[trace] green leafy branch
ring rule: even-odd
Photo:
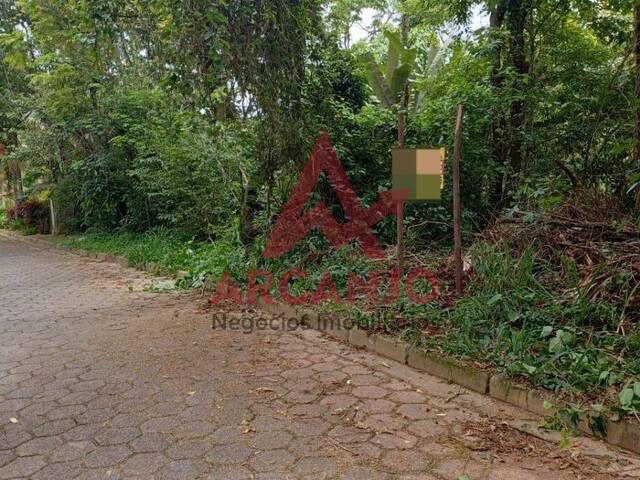
[[[385,31],[384,34],[388,41],[388,47],[387,60],[385,64],[378,64],[371,52],[364,55],[364,60],[366,64],[369,83],[375,95],[385,107],[390,109],[395,107],[401,103],[402,95],[409,81],[411,75],[415,68],[417,51],[413,48],[406,48],[403,44],[399,34],[395,32]]]

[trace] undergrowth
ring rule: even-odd
[[[185,288],[202,288],[208,278],[219,278],[226,269],[241,278],[251,266],[252,262],[231,229],[216,242],[199,242],[179,236],[166,229],[158,228],[140,234],[126,232],[106,233],[90,233],[79,235],[73,235],[55,238],[57,242],[71,248],[77,248],[93,252],[107,253],[124,257],[131,266],[143,266],[150,263],[155,264],[161,273],[181,273],[177,286]]]

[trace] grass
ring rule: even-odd
[[[400,336],[415,347],[438,352],[460,359],[486,365],[499,372],[558,393],[592,411],[612,413],[616,417],[640,412],[640,325],[622,335],[616,328],[623,313],[624,303],[605,298],[590,302],[586,295],[589,285],[582,284],[571,261],[564,258],[553,264],[537,256],[533,247],[516,256],[505,244],[491,245],[479,242],[470,252],[475,273],[465,296],[452,305],[431,304],[424,306],[411,305],[402,298],[390,308],[368,309],[351,305],[325,305],[323,309],[348,318],[363,328],[386,331]]]
[[[640,331],[637,327],[626,335],[620,335],[615,329],[624,306],[603,300],[588,301],[585,292],[587,286],[581,285],[570,264],[566,263],[560,270],[536,257],[532,249],[528,249],[519,257],[514,258],[506,246],[491,246],[480,244],[472,253],[477,274],[469,295],[457,303],[449,313],[447,332],[441,342],[446,352],[488,362],[509,375],[523,377],[550,390],[592,394],[596,391],[606,393],[612,385],[620,385],[626,378],[640,375],[640,362],[636,354],[640,345]],[[563,285],[562,293],[551,289],[548,285]]]
[[[221,237],[217,242],[198,242],[182,238],[165,229],[155,229],[141,234],[123,232],[111,233],[91,233],[56,237],[56,242],[67,247],[81,249],[92,252],[106,253],[124,257],[131,265],[140,267],[150,263],[155,264],[161,272],[170,273],[186,272],[178,282],[178,286],[185,288],[201,288],[209,276],[217,279],[226,269],[239,276],[249,268],[250,264],[240,243],[232,234]]]
[[[18,231],[27,236],[36,234],[37,232],[36,227],[26,225],[22,219],[14,219],[10,220],[5,220],[5,228],[10,229],[8,230]]]
[[[186,265],[188,256],[183,242],[164,231],[152,231],[141,235],[132,233],[99,233],[54,237],[57,243],[72,248],[77,248],[92,252],[108,253],[124,257],[134,266],[142,266],[148,263],[153,262],[165,270],[176,272],[183,269]]]

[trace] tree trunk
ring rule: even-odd
[[[2,174],[6,172],[0,172],[0,207],[4,209],[7,207],[6,200],[6,191],[5,182],[8,181],[5,174]],[[0,157],[5,154],[5,145],[0,142]],[[4,219],[0,219],[1,222]]]
[[[22,173],[20,165],[16,161],[14,168],[14,201],[16,205],[19,203],[22,197],[23,190],[22,185]]]
[[[399,148],[405,148],[405,141],[406,119],[409,101],[409,89],[408,82],[404,89],[398,120],[398,142]],[[401,35],[403,46],[406,48],[408,44],[409,28],[409,23],[407,15],[403,14],[401,21]]]
[[[400,278],[402,278],[404,267],[404,217],[403,210],[404,206],[402,201],[398,201],[396,208],[396,224],[397,246],[397,267]],[[398,120],[398,142],[399,148],[405,148],[405,140],[406,118],[409,101],[409,86],[407,81],[403,92]],[[404,48],[408,47],[409,27],[409,23],[407,15],[403,13],[401,21],[401,35],[402,43]]]
[[[510,138],[510,175],[512,179],[510,195],[517,186],[518,180],[522,170],[523,158],[523,146],[525,119],[525,102],[523,98],[525,94],[525,77],[528,72],[529,66],[525,54],[525,29],[528,12],[525,0],[510,0],[509,5],[509,28],[511,36],[510,61],[515,73],[513,87],[513,93],[514,97],[511,103],[510,120],[511,133]]]
[[[7,208],[6,194],[5,187],[5,181],[4,177],[2,173],[0,173],[0,208],[5,209]],[[0,220],[4,220],[5,219],[0,219]]]
[[[400,111],[398,119],[398,145],[401,149],[405,148],[405,136],[406,118],[406,114]]]
[[[11,161],[9,169],[13,183],[13,189],[14,201],[16,205],[20,202],[22,195],[23,191],[22,180],[22,173],[20,163],[17,161]],[[11,131],[8,135],[8,141],[10,145],[12,145],[15,150],[19,145],[19,141],[17,133]]]
[[[495,105],[491,114],[492,116],[490,138],[491,148],[491,157],[493,164],[499,167],[499,172],[495,177],[491,200],[492,205],[497,209],[501,208],[503,201],[503,187],[505,176],[504,171],[506,164],[506,151],[504,139],[504,134],[506,127],[506,123],[501,105]],[[490,19],[490,35],[495,45],[492,52],[492,70],[490,80],[494,99],[500,98],[504,84],[504,77],[502,73],[502,60],[503,46],[500,37],[500,31],[503,25],[506,11],[506,6],[505,1],[500,1],[497,5],[491,8]]]
[[[634,164],[636,167],[640,167],[640,1],[637,1],[634,10],[634,29],[635,33],[634,40],[635,66],[635,97],[636,101],[635,110],[635,135],[634,158]],[[640,187],[636,187],[636,211],[640,213]]]

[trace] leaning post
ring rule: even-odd
[[[460,167],[462,139],[462,125],[464,110],[464,104],[458,104],[457,113],[453,165],[453,204],[454,226],[454,255],[456,292],[459,296],[462,292],[462,276],[463,272],[462,253],[461,216],[460,181]]]

